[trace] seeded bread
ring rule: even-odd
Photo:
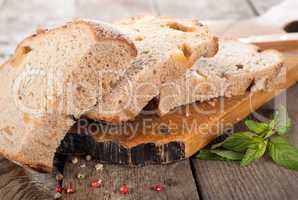
[[[96,75],[97,71],[125,70],[138,53],[132,41],[115,28],[107,24],[81,20],[69,23],[61,27],[43,31],[24,40],[16,49],[15,56],[0,68],[0,78],[2,83],[0,87],[1,94],[0,99],[0,154],[22,165],[44,171],[51,171],[54,153],[68,130],[74,123],[74,118],[91,109],[97,104],[99,83]],[[109,92],[109,88],[106,83],[112,81],[116,82],[119,77],[114,76],[103,79],[101,87],[106,89],[102,93]]]
[[[120,122],[134,119],[147,104],[150,100],[159,95],[161,84],[171,80],[174,80],[183,75],[194,63],[199,57],[211,57],[217,52],[218,48],[217,38],[210,34],[207,27],[195,21],[184,21],[174,20],[168,17],[136,17],[126,20],[118,22],[115,25],[120,29],[127,34],[130,39],[134,41],[139,53],[137,57],[119,81],[111,84],[113,88],[108,95],[103,95],[102,101],[98,101],[98,108],[86,113],[87,117],[97,120],[102,120],[110,122]]]
[[[201,58],[187,73],[176,80],[168,82],[162,85],[159,101],[159,112],[162,116],[174,108],[179,106],[184,105],[198,101],[204,101],[223,96],[228,97],[244,94],[247,90],[254,92],[254,91],[270,89],[284,70],[282,63],[283,61],[281,54],[273,50],[267,50],[261,53],[256,46],[231,40],[224,40],[219,42],[219,51],[213,58]]]

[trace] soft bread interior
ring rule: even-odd
[[[280,74],[281,75],[283,67],[282,63],[283,61],[281,54],[273,50],[267,50],[263,52],[258,51],[257,47],[253,45],[247,44],[232,40],[221,40],[219,46],[219,51],[213,58],[201,58],[187,73],[176,80],[163,84],[160,95],[159,102],[159,112],[162,116],[174,108],[198,101],[204,101],[219,97],[229,97],[244,94],[247,90],[252,91],[270,89],[275,83]]]
[[[0,84],[0,107],[1,111],[0,116],[0,152],[8,158],[22,164],[48,172],[52,167],[54,153],[67,132],[74,123],[74,118],[78,117],[88,110],[96,106],[101,93],[108,92],[111,84],[117,80],[117,76],[106,77],[102,82],[98,82],[98,74],[113,70],[125,70],[136,54],[136,50],[132,42],[125,38],[122,33],[106,24],[83,21],[75,21],[64,26],[46,31],[25,39],[18,47],[14,57],[7,63],[1,67],[0,78],[5,84]]]
[[[119,123],[125,121],[133,120],[152,99],[159,95],[161,84],[176,79],[184,74],[192,66],[195,61],[201,57],[211,57],[217,52],[218,46],[217,39],[209,32],[207,27],[195,21],[185,20],[177,20],[167,17],[156,17],[147,16],[143,17],[135,17],[115,23],[117,27],[127,34],[129,38],[134,41],[139,53],[138,55],[126,72],[124,76],[116,83],[111,93],[104,96],[103,100],[99,103],[97,108],[87,113],[88,117],[94,120],[103,120],[114,123]]]

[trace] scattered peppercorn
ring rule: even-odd
[[[159,184],[158,184],[154,186],[153,185],[153,190],[157,192],[159,192],[163,191],[164,188]]]
[[[91,187],[94,188],[100,188],[102,185],[102,180],[100,179],[96,180],[93,180],[90,184]]]
[[[56,185],[55,190],[57,193],[62,193],[63,191],[63,187],[59,185]]]
[[[120,193],[123,194],[128,194],[129,193],[129,189],[127,185],[125,184],[123,184],[120,188]]]
[[[78,173],[77,176],[78,179],[84,179],[85,177],[85,175],[81,173]]]
[[[75,156],[72,160],[73,165],[74,164],[77,164],[78,162],[78,158],[76,157]]]
[[[82,164],[81,163],[80,168],[85,168],[86,166],[86,164]]]
[[[88,161],[91,161],[92,157],[89,155],[87,155],[85,159]]]
[[[65,189],[66,193],[74,193],[75,191],[75,189],[69,185],[66,189],[66,191]]]
[[[59,173],[60,174],[57,174],[55,178],[56,178],[57,181],[62,181],[64,177],[63,176],[63,175]]]
[[[103,169],[103,165],[101,164],[96,164],[95,167],[96,171],[102,171]]]
[[[60,193],[55,193],[54,195],[54,199],[60,199],[62,196],[62,194]]]

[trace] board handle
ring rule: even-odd
[[[250,43],[254,44],[258,46],[262,49],[276,49],[282,51],[289,51],[298,50],[298,33],[286,33],[284,34],[279,34],[263,35],[253,36],[242,38],[238,38],[239,41],[246,43]]]

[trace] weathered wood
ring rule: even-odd
[[[76,6],[76,17],[85,18],[95,19],[104,21],[111,22],[129,17],[136,15],[152,15],[157,14],[152,1],[150,0],[123,0],[119,1],[101,0],[94,0],[90,1],[82,0],[78,0]]]
[[[93,0],[89,1],[81,0],[70,0],[66,1],[56,0],[46,1],[34,0],[30,0],[30,2],[16,0],[0,1],[0,64],[11,55],[18,42],[28,35],[36,31],[37,28],[48,26],[77,18],[88,18],[110,22],[135,15],[146,15],[150,14],[152,15],[156,14],[152,1],[142,0],[123,0],[115,2],[108,0]]]
[[[50,175],[36,173],[22,168],[11,162],[3,158],[0,158],[0,199],[3,200],[48,200],[52,199],[54,188],[55,181],[51,177]]]
[[[87,161],[80,159],[78,164],[72,164],[71,162],[67,162],[64,172],[64,186],[72,185],[77,191],[73,194],[64,194],[65,199],[72,200],[83,200],[87,199],[89,200],[102,199],[109,200],[120,199],[139,200],[164,199],[179,200],[184,199],[195,200],[199,198],[188,160],[170,165],[153,165],[135,168],[130,168],[114,165],[104,165],[103,171],[96,172],[94,165],[98,164],[94,161]],[[90,181],[100,179],[104,182],[102,188],[94,189],[90,187]],[[124,195],[119,192],[119,189],[122,184],[126,184],[129,188],[129,194]],[[155,184],[160,184],[165,190],[161,192],[157,192],[151,189]],[[83,180],[79,180],[77,177],[78,173],[82,173],[87,177]],[[87,164],[85,168],[80,167],[83,163]]]
[[[193,160],[196,171],[196,176],[199,183],[201,194],[204,200],[213,199],[223,200],[230,199],[241,199],[245,200],[258,199],[272,199],[277,200],[282,199],[293,200],[297,200],[298,182],[298,172],[292,171],[276,165],[272,161],[269,157],[266,157],[258,161],[247,167],[240,167],[238,163],[233,162],[211,161]],[[288,133],[290,143],[298,147],[298,108],[297,104],[298,94],[298,84],[287,91],[287,105],[290,117],[294,120],[295,127]],[[272,102],[265,107],[271,107]]]
[[[244,0],[217,0],[199,1],[171,0],[157,0],[157,3],[160,9],[161,15],[168,15],[176,17],[185,18],[196,18],[200,20],[204,20],[206,19],[210,20],[221,19],[219,20],[226,19],[242,19],[254,16],[254,14],[250,8],[248,3]]]
[[[283,2],[280,0],[260,0],[262,1],[258,0],[248,0],[252,5],[257,12],[258,15],[260,15],[267,11],[268,10],[273,6],[277,5],[278,4]]]
[[[92,12],[96,19],[104,19],[104,14],[110,17],[124,15],[142,13],[135,10],[136,7],[146,10],[145,6],[135,6],[135,8],[131,9],[135,5],[131,4],[129,6],[122,4],[126,9],[105,9],[105,7],[114,7],[107,4],[96,3],[88,1],[76,7],[73,0],[66,1],[56,0],[47,1],[33,0],[28,3],[27,1],[9,0],[7,5],[0,8],[0,63],[11,53],[17,42],[30,32],[34,31],[37,26],[43,25],[57,20],[75,18],[75,13],[77,9],[85,9],[85,6],[92,5]],[[44,185],[50,182],[50,178],[44,178],[43,181],[35,181],[40,179],[41,174],[35,174],[28,176],[28,179],[23,177],[24,171],[18,167],[18,171],[23,171],[20,173],[15,173],[15,171],[5,172],[9,167],[1,162],[0,167],[3,174],[0,179],[3,186],[0,191],[0,199],[38,199],[42,200],[47,199],[52,199],[38,192],[34,189],[30,189],[30,187],[35,188],[31,183],[39,182],[44,183],[39,185],[48,188],[48,191],[53,191],[53,188]],[[196,9],[180,8],[171,0],[167,6],[166,2],[163,7],[176,7],[170,12],[162,12],[163,15],[168,14],[179,16],[185,18],[193,16],[193,17],[206,19],[208,17],[221,19],[230,17],[237,18],[244,18],[254,14],[251,10],[246,11],[248,8],[246,4],[234,4],[239,6],[226,6],[231,2],[222,0],[221,3],[213,4],[213,10],[209,9],[208,3],[199,1],[203,5],[207,5],[208,7],[198,7],[198,3],[194,1],[180,1]],[[182,178],[187,177],[184,181],[179,182],[175,190],[170,190],[172,196],[177,196],[177,199],[188,199],[193,200],[198,198],[192,177],[188,175],[191,171],[187,161],[183,161],[187,164],[181,166],[180,162],[172,166],[180,164],[181,168],[177,167],[177,170],[171,170],[171,165],[163,167],[164,174],[160,174],[161,180],[168,173],[167,177],[176,179],[176,177]],[[143,168],[144,171],[133,174],[136,172],[133,168],[131,173],[129,173],[130,169],[125,169],[126,173],[122,173],[122,167],[112,166],[108,173],[120,179],[135,180],[135,184],[142,185],[151,180],[154,174],[149,174],[161,166],[153,166],[150,168]],[[147,190],[138,190],[138,196],[146,198]],[[152,194],[149,199],[169,199],[165,196],[161,196],[164,198],[158,198],[160,194]],[[83,189],[79,188],[82,199],[87,199],[86,196],[90,190],[89,187],[84,196]],[[226,172],[220,171],[219,173],[210,173],[213,177],[216,175],[218,179]],[[108,198],[110,193],[104,193],[101,189],[97,193],[101,198],[105,194]],[[88,16],[90,11],[81,11],[81,17]],[[17,180],[19,181],[26,179],[26,184],[14,184]],[[119,4],[119,1],[109,1],[109,4]],[[233,183],[237,179],[239,179],[238,175],[234,176]],[[156,3],[155,12],[160,9]],[[186,193],[190,190],[184,189],[190,187],[192,192]],[[124,197],[121,199],[130,199],[131,196]],[[142,174],[147,174],[147,178],[142,177]],[[210,174],[208,170],[201,172]],[[221,9],[222,5],[229,8]],[[17,189],[23,187],[22,191]],[[197,6],[192,6],[192,2]],[[235,29],[239,31],[240,29],[236,27]],[[230,185],[231,189],[235,185]],[[114,195],[117,200],[118,195]],[[100,3],[105,1],[96,1]],[[216,164],[214,168],[219,167]],[[256,192],[262,192],[257,189]],[[135,4],[138,0],[133,1]],[[107,19],[109,21],[114,18]],[[25,195],[20,198],[23,193]],[[187,171],[185,174],[185,167]],[[244,14],[241,14],[242,10]],[[206,190],[207,188],[201,188]],[[237,0],[231,1],[236,2]],[[169,174],[170,171],[173,173]],[[27,185],[29,179],[29,184]]]
[[[57,23],[63,20],[69,20],[75,18],[75,1],[73,0],[66,1],[62,3],[60,0],[43,1],[37,0],[30,0],[30,2],[15,0],[2,0],[3,4],[0,8],[0,63],[1,64],[13,53],[14,49],[19,42],[24,38],[30,34],[36,31],[37,27],[43,27],[48,25]]]
[[[274,34],[278,34],[285,33],[284,27],[288,24],[294,21],[297,21],[298,13],[294,8],[297,8],[298,4],[298,1],[292,0],[288,0],[286,1],[282,1],[282,3],[269,10],[262,15],[254,18],[243,20],[232,20],[212,21],[206,21],[211,31],[218,36],[232,38],[245,37],[257,35]],[[257,2],[263,2],[262,0]]]

